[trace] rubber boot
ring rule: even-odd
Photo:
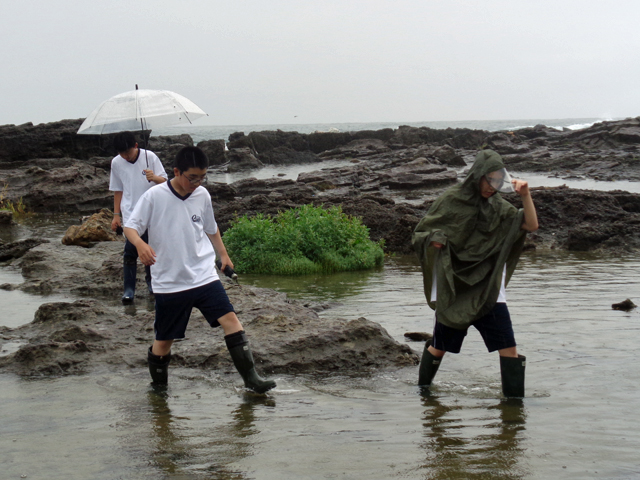
[[[251,350],[249,346],[247,338],[244,331],[240,331],[229,335],[225,336],[225,341],[234,364],[244,381],[245,387],[257,393],[263,393],[275,387],[276,385],[275,381],[263,379],[257,374]]]
[[[151,280],[150,266],[145,266],[145,281],[147,285],[148,289],[150,295],[153,295],[153,292]]]
[[[166,385],[168,382],[168,368],[171,358],[171,353],[163,356],[159,356],[152,353],[152,347],[149,347],[148,354],[148,360],[149,370],[152,380],[152,384],[157,385]]]
[[[502,384],[503,395],[508,398],[521,398],[525,396],[525,391],[524,387],[525,383],[525,377],[526,357],[522,355],[518,355],[518,357],[506,357],[500,356],[500,364]]]
[[[419,375],[418,384],[421,388],[426,389],[430,388],[431,383],[437,372],[443,357],[437,357],[431,354],[428,349],[431,344],[431,341],[427,341],[425,345],[419,368]]]
[[[136,260],[133,258],[133,262],[125,257],[123,264],[124,278],[124,293],[122,297],[122,301],[123,305],[129,305],[133,303],[135,295],[136,278],[137,268]]]

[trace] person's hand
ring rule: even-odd
[[[155,251],[146,243],[141,240],[137,246],[136,244],[138,255],[142,263],[146,266],[150,266],[154,264],[156,260],[156,256]]]
[[[443,244],[439,242],[432,241],[430,245],[434,247],[435,248],[439,249],[443,247]]]
[[[221,262],[222,267],[220,269],[223,273],[226,267],[226,266],[230,266],[233,270],[234,269],[234,265],[227,253],[223,255],[220,255],[219,258]]]
[[[111,223],[111,228],[114,232],[117,231],[117,228],[122,226],[122,223],[120,215],[116,215],[118,214],[114,215],[113,219]]]
[[[517,193],[522,197],[529,195],[530,195],[530,191],[529,189],[528,182],[523,180],[514,179],[513,181],[512,179],[512,184],[516,193]]]
[[[149,169],[145,169],[144,171],[146,176],[146,179],[151,182],[152,181],[154,181],[155,175],[153,170]]]

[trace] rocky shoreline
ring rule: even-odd
[[[614,122],[603,122],[579,131],[560,131],[541,126],[509,132],[404,127],[374,131],[332,133],[260,132],[232,134],[227,142],[207,140],[198,144],[210,156],[212,172],[235,172],[265,165],[318,164],[318,170],[301,174],[296,180],[277,178],[262,180],[249,178],[229,184],[209,182],[217,219],[223,232],[237,214],[273,213],[304,204],[340,205],[345,213],[363,218],[374,240],[384,239],[387,253],[411,253],[410,237],[414,227],[438,195],[457,180],[482,144],[501,152],[509,169],[520,172],[544,172],[554,176],[640,181],[640,118]],[[65,244],[33,238],[18,242],[0,243],[0,262],[20,267],[25,283],[0,287],[36,293],[69,293],[83,300],[41,305],[32,323],[13,329],[0,326],[0,347],[7,352],[0,355],[0,371],[30,376],[81,372],[97,364],[143,368],[145,347],[152,339],[153,313],[143,308],[127,314],[117,302],[121,287],[121,239],[110,233],[104,219],[110,214],[103,211],[93,227],[78,227],[66,236]],[[227,284],[227,289],[252,340],[255,358],[265,372],[346,372],[362,374],[375,370],[416,364],[419,356],[406,345],[396,342],[381,326],[368,320],[320,319],[315,311],[322,306],[304,305],[273,291]],[[112,207],[112,195],[108,190],[109,168],[112,155],[109,138],[74,135],[82,119],[42,125],[0,126],[0,182],[4,201],[21,202],[32,212],[90,215]],[[574,250],[637,251],[640,247],[640,195],[622,191],[605,192],[558,187],[532,189],[542,229],[528,237],[527,248]],[[212,332],[195,314],[187,340],[175,344],[176,365],[232,370],[219,330]],[[189,135],[150,138],[150,148],[160,156],[170,176],[170,161],[177,150],[194,142]],[[321,168],[326,159],[340,162],[338,167]],[[504,198],[518,206],[518,196],[513,194]],[[0,228],[8,228],[5,214]],[[144,305],[144,295],[136,300]]]

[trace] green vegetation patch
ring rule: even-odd
[[[310,205],[306,205],[283,212],[279,212],[275,217],[260,215],[250,218],[243,216],[234,220],[231,227],[223,234],[224,242],[238,272],[247,273],[290,275],[322,273],[367,269],[382,265],[384,257],[382,240],[376,243],[369,238],[369,230],[358,218],[349,216],[343,213],[341,207],[331,207],[327,209]]]

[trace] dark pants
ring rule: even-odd
[[[138,253],[136,247],[127,239],[124,246],[124,263],[131,264],[135,264],[138,257]],[[141,237],[142,240],[146,243],[148,243],[148,231],[145,231]]]
[[[515,347],[516,343],[509,311],[505,303],[496,303],[493,309],[483,317],[473,322],[472,325],[478,330],[482,337],[489,352],[495,351],[507,348]],[[434,327],[432,344],[434,348],[452,353],[459,353],[468,329],[459,330],[444,325],[437,321],[437,311],[436,313],[436,323]]]

